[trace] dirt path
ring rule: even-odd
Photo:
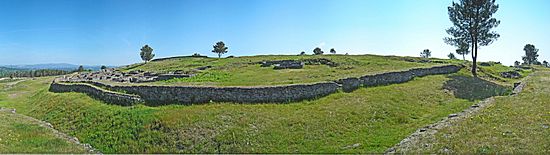
[[[394,146],[388,149],[384,154],[403,153],[407,153],[410,147],[417,147],[421,145],[425,148],[431,148],[433,144],[427,143],[421,143],[427,141],[429,142],[436,138],[433,136],[441,129],[451,126],[456,122],[469,118],[474,115],[478,114],[481,110],[494,103],[495,100],[493,96],[473,105],[459,113],[451,114],[444,118],[440,121],[430,125],[418,129],[413,133]],[[522,91],[526,84],[526,80],[529,76],[522,80],[521,84],[514,89],[512,95],[516,95]],[[447,152],[446,150],[442,150],[442,152]]]
[[[53,132],[56,137],[60,138],[75,144],[79,145],[85,149],[88,153],[95,154],[102,154],[98,151],[92,148],[92,146],[88,144],[80,143],[78,139],[76,137],[72,137],[53,128],[53,126],[49,123],[21,114],[17,114],[15,109],[4,108],[0,107],[0,113],[11,113],[11,115],[15,115],[18,117],[23,118],[30,121],[30,122],[34,122],[40,126],[46,128],[52,132]]]

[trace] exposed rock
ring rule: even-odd
[[[263,62],[262,62],[260,66],[261,67],[270,67],[272,64],[273,63]]]
[[[304,62],[305,65],[326,65],[332,67],[337,67],[338,65],[338,64],[328,59],[324,58],[320,58],[316,59],[305,59],[301,61]]]
[[[205,70],[210,68],[213,66],[202,66],[204,67],[199,67],[195,69],[197,70]]]
[[[355,143],[357,144],[349,145],[341,148],[344,149],[348,149],[355,148],[361,146],[361,144],[359,143]]]
[[[313,59],[293,60],[286,60],[270,61],[266,61],[260,62],[260,67],[269,67],[273,65],[276,67],[274,69],[298,69],[303,67],[303,65],[326,65],[332,67],[336,67],[339,65],[338,64],[328,59],[324,58],[319,58],[317,59]],[[285,66],[291,66],[289,67],[283,67]],[[277,67],[278,66],[284,66],[282,67]]]
[[[483,66],[491,66],[491,63],[486,62],[482,62],[478,65]]]
[[[516,79],[521,77],[521,73],[520,75],[517,71],[507,71],[509,72],[504,72],[500,73],[501,77],[507,78],[511,78]]]
[[[182,70],[177,70],[172,73],[174,74],[182,74],[186,73]]]
[[[280,63],[276,64],[275,64],[273,69],[299,69],[303,68],[304,63],[297,61],[281,61]]]
[[[520,66],[519,67],[519,68],[524,69],[533,69],[529,66],[526,66],[522,65]]]
[[[417,62],[424,63],[430,63],[432,61],[425,59],[423,59]]]
[[[411,62],[415,62],[417,61],[411,58],[403,58],[404,61]]]
[[[458,116],[458,114],[450,114],[449,113],[448,118],[453,118]]]
[[[275,67],[272,69],[299,69],[303,68],[304,63],[300,62],[302,61],[290,60],[282,60],[278,61],[265,61],[261,63],[261,67],[269,67],[273,65]]]

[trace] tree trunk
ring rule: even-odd
[[[477,77],[477,40],[475,39],[471,39],[473,40],[472,45],[472,53],[471,51],[472,55],[472,75],[475,77]]]
[[[472,58],[473,62],[472,69],[472,75],[475,77],[477,77],[477,40],[475,40],[472,46],[473,46],[472,49]]]
[[[464,62],[465,60],[465,54],[462,54],[463,58]]]
[[[221,54],[219,53],[218,52],[218,57],[221,58]]]

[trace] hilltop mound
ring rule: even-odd
[[[82,142],[90,144],[104,153],[267,153],[381,153],[401,140],[417,129],[475,104],[477,100],[463,99],[455,96],[454,92],[445,89],[444,84],[457,76],[470,77],[466,67],[457,73],[416,77],[405,83],[363,87],[348,93],[338,91],[319,99],[298,101],[287,104],[238,104],[212,101],[202,105],[172,105],[156,107],[137,105],[126,107],[106,104],[83,93],[55,93],[49,92],[51,82],[55,77],[38,78],[21,82],[0,91],[0,106],[20,109],[22,113],[51,123],[59,130],[79,138]],[[457,60],[450,61],[433,59],[427,61],[417,58],[366,55],[360,56],[327,55],[323,56],[258,56],[220,59],[212,58],[172,58],[119,68],[120,72],[142,71],[163,74],[178,71],[197,75],[190,78],[183,78],[139,84],[131,83],[121,84],[121,86],[175,85],[228,86],[264,86],[331,81],[343,78],[403,71],[418,68],[461,63]],[[293,60],[303,62],[304,66],[300,69],[273,69],[273,64],[269,67],[260,67],[267,61],[280,61]],[[502,70],[515,70],[498,64],[491,66],[483,66],[486,74],[497,75]],[[326,59],[339,65],[307,65],[304,61],[310,59]],[[518,79],[504,79],[502,82],[487,78],[483,80],[506,85],[505,89],[511,89],[511,85]],[[203,70],[193,70],[205,66],[212,66]],[[477,91],[492,91],[484,89],[473,89]],[[10,94],[19,94],[11,99]],[[0,89],[6,84],[0,82]],[[210,76],[206,74],[224,76]]]

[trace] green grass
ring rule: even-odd
[[[69,142],[56,136],[51,130],[41,126],[36,122],[20,115],[5,111],[0,111],[0,153],[86,153],[83,147]]]
[[[270,85],[277,85],[320,82],[325,81],[331,81],[343,78],[352,77],[357,77],[390,71],[396,71],[409,69],[415,67],[427,67],[441,65],[440,63],[421,63],[404,61],[404,59],[420,60],[419,58],[390,56],[362,55],[321,55],[315,56],[307,55],[303,56],[281,55],[266,55],[262,56],[252,56],[220,59],[216,58],[194,58],[190,57],[169,59],[161,61],[153,61],[146,64],[135,64],[122,69],[123,71],[140,70],[158,72],[167,72],[179,70],[190,71],[198,67],[207,66],[212,66],[212,68],[198,72],[198,77],[190,78],[177,79],[152,83],[159,85],[204,85],[227,86],[247,86]],[[326,65],[305,65],[303,69],[293,69],[275,70],[271,67],[260,67],[256,62],[260,62],[268,60],[288,60],[315,59],[318,58],[327,58],[341,65],[337,67],[330,67]],[[462,61],[454,60],[447,60],[431,59],[447,63],[457,63]]]
[[[445,82],[451,79],[444,75],[418,78],[408,83],[369,88],[362,88],[351,93],[338,93],[316,100],[285,104],[250,104],[212,103],[203,105],[148,107],[144,106],[124,107],[108,105],[80,93],[52,93],[47,91],[50,78],[43,78],[21,82],[14,87],[0,93],[0,106],[17,108],[20,112],[52,123],[57,129],[78,137],[82,141],[90,144],[104,153],[260,153],[381,153],[418,128],[438,120],[446,115],[460,111],[474,103],[468,100],[456,98],[448,91],[442,89]],[[28,91],[16,98],[8,98],[9,94]],[[356,147],[345,147],[360,144]]]
[[[482,78],[490,80],[502,85],[506,85],[511,86],[516,82],[520,81],[522,79],[517,79],[505,78],[501,77],[500,73],[504,72],[513,71],[518,71],[522,77],[524,77],[528,75],[534,71],[531,69],[523,69],[510,67],[499,64],[492,62],[487,62],[492,65],[490,66],[481,66],[478,64],[479,70],[478,68],[479,77]],[[468,64],[468,67],[471,68],[471,64]]]
[[[437,121],[449,114],[459,112],[473,104],[478,98],[464,98],[456,97],[454,92],[443,89],[447,83],[460,77],[466,77],[465,81],[486,82],[469,77],[468,71],[464,69],[458,73],[450,75],[440,75],[417,78],[407,83],[376,87],[361,88],[351,93],[339,92],[319,99],[285,104],[253,104],[213,103],[187,106],[175,105],[155,107],[139,106],[125,107],[106,104],[81,93],[56,93],[48,92],[48,87],[53,77],[41,78],[23,81],[12,87],[3,87],[7,83],[0,83],[0,106],[17,108],[19,112],[51,123],[59,130],[79,138],[82,142],[90,144],[104,153],[381,153],[419,128]],[[274,74],[275,70],[247,64],[264,59],[299,59],[299,56],[262,56],[224,59],[204,58],[184,58],[153,62],[132,68],[147,70],[164,71],[212,65],[212,69],[201,72],[198,76],[181,81],[164,81],[164,84],[239,85],[289,84],[297,81],[310,82],[346,76],[355,76],[391,70],[401,70],[414,67],[424,67],[441,64],[402,62],[403,57],[362,56],[338,56],[323,56],[344,64],[339,67],[351,67],[352,71],[342,70],[331,72],[329,66],[308,66],[302,70],[284,70],[280,73]],[[490,89],[469,89],[476,94],[491,94],[495,92]],[[464,81],[453,84],[457,88],[464,88]],[[314,58],[320,56],[302,56],[306,58]],[[297,79],[284,80],[290,77]]]
[[[454,153],[463,154],[481,153],[498,154],[504,153],[519,154],[550,154],[550,148],[550,108],[550,70],[548,69],[539,69],[534,75],[527,80],[527,85],[523,92],[516,96],[497,97],[494,103],[484,109],[478,114],[464,120],[459,121],[452,126],[443,129],[437,133],[434,140],[430,140],[419,144],[429,143],[433,143],[434,147],[426,150],[422,146],[418,146],[411,151],[414,152],[442,152],[445,148]]]

